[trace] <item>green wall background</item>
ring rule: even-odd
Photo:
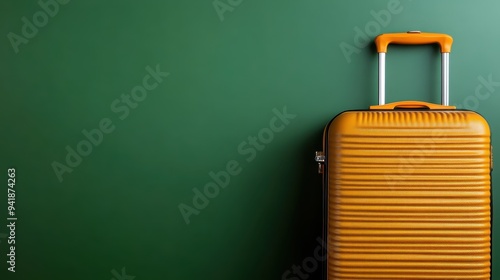
[[[363,109],[376,102],[376,55],[373,44],[357,48],[353,54],[345,57],[340,46],[355,45],[356,26],[363,30],[368,24],[370,42],[376,33],[416,30],[450,33],[455,39],[451,61],[451,103],[463,108],[475,109],[490,122],[494,146],[500,147],[498,108],[500,101],[500,85],[495,84],[474,95],[481,78],[500,81],[500,16],[500,2],[492,0],[476,1],[366,1],[330,0],[307,1],[219,0],[216,7],[228,10],[219,15],[212,1],[74,1],[62,4],[32,38],[28,38],[15,49],[9,38],[10,31],[23,37],[23,16],[33,23],[33,16],[42,9],[37,1],[10,1],[0,1],[0,94],[0,121],[2,133],[0,170],[4,191],[0,191],[0,273],[2,279],[134,279],[281,279],[285,272],[312,256],[321,232],[321,183],[313,158],[314,151],[320,149],[322,129],[329,120],[344,110]],[[415,99],[439,102],[439,55],[435,46],[415,47],[391,46],[387,61],[388,101]],[[193,188],[201,190],[211,179],[209,172],[220,172],[232,160],[238,162],[240,173],[231,177],[228,185],[186,224],[178,208],[181,203],[193,206]],[[70,173],[64,173],[60,183],[52,165],[54,161],[64,164],[68,145],[74,149],[85,138],[81,131],[96,129],[106,117],[114,128]],[[145,68],[158,66],[169,75],[125,116],[110,107],[123,94],[129,94],[148,73]],[[16,257],[16,273],[7,272],[6,218],[7,214],[7,170],[16,167]],[[248,162],[250,155],[237,152],[240,144],[267,128],[275,115],[274,108],[281,111],[286,106],[287,113],[297,115]],[[493,223],[493,279],[500,279],[498,264],[500,228],[496,219]],[[389,8],[398,11],[374,26],[374,14]],[[500,210],[498,192],[493,192],[495,212]],[[308,275],[310,279],[319,279],[319,269]],[[493,173],[493,181],[497,182],[500,172],[498,167]]]

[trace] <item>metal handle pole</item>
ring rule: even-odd
[[[442,53],[442,82],[441,80],[442,85],[441,89],[442,93],[441,104],[449,107],[449,53]],[[386,53],[379,53],[378,60],[379,58],[379,66],[378,68],[379,72],[378,91],[379,95],[379,99],[378,104],[381,105],[385,105],[386,95]]]
[[[385,64],[386,60],[386,53],[381,52],[380,54],[379,52],[379,89],[378,87],[379,95],[379,105],[384,105],[385,103],[385,72],[386,68]]]
[[[442,105],[448,106],[449,104],[449,53],[442,53],[442,101]]]

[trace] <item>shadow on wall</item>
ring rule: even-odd
[[[287,251],[282,254],[292,261],[287,266],[282,268],[282,272],[278,279],[288,280],[311,279],[321,279],[321,272],[324,266],[324,258],[321,250],[322,248],[323,212],[322,204],[323,200],[322,175],[318,173],[318,168],[314,158],[314,152],[322,149],[322,143],[323,127],[319,127],[316,131],[307,137],[300,146],[296,170],[296,175],[298,187],[296,188],[298,192],[293,211],[290,211],[290,240]]]

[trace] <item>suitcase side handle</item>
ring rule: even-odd
[[[370,106],[370,110],[384,110],[405,109],[420,109],[441,110],[452,110],[457,108],[454,106],[448,106],[431,103],[419,101],[401,101],[399,102],[395,102],[382,105],[378,105]]]
[[[379,105],[385,105],[385,67],[387,47],[390,43],[403,44],[428,44],[437,43],[441,45],[442,57],[441,61],[442,69],[442,105],[447,106],[449,105],[449,54],[453,40],[452,37],[446,34],[434,33],[423,33],[419,31],[410,31],[407,33],[391,33],[378,35],[375,41],[376,42],[379,59]]]

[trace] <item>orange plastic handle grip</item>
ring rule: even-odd
[[[447,53],[451,52],[452,42],[453,44],[453,39],[450,35],[439,33],[424,33],[417,31],[412,31],[405,33],[392,33],[382,34],[376,37],[375,42],[377,49],[378,53],[386,53],[388,45],[392,43],[397,44],[419,45],[424,44],[432,44],[436,43],[440,45],[442,53]]]
[[[395,102],[382,105],[378,105],[370,106],[370,110],[393,110],[398,108],[403,109],[420,109],[443,110],[452,110],[457,108],[454,106],[449,106],[431,103],[419,101],[401,101],[399,102]]]

